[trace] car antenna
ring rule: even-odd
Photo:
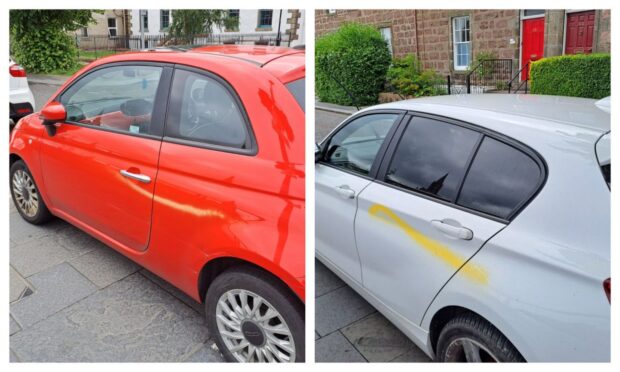
[[[361,110],[360,109],[360,105],[359,107],[358,102],[351,92],[338,80],[336,79],[324,69],[322,69],[325,74],[344,90],[351,100],[354,106],[356,107],[357,111]]]

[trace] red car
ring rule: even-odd
[[[31,224],[41,224],[56,216],[73,224],[178,287],[193,298],[205,304],[208,329],[228,361],[257,361],[304,362],[305,225],[304,119],[305,53],[300,50],[274,47],[222,46],[188,50],[159,50],[116,55],[93,62],[68,80],[38,113],[27,116],[18,123],[10,138],[10,190],[20,215]]]

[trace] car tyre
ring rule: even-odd
[[[23,219],[32,224],[37,225],[43,224],[49,221],[53,217],[46,205],[42,197],[31,173],[25,163],[21,160],[17,160],[11,165],[10,170],[9,187],[11,191],[11,195],[16,208]]]
[[[305,362],[305,340],[304,307],[297,297],[281,282],[267,273],[251,267],[238,267],[229,269],[215,278],[207,290],[205,302],[207,325],[210,333],[215,336],[217,346],[227,361],[236,362]]]
[[[437,342],[437,351],[436,360],[442,362],[524,362],[525,360],[512,344],[500,331],[487,321],[477,315],[470,313],[466,313],[457,316],[449,321],[442,329]]]

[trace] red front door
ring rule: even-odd
[[[525,64],[542,58],[544,53],[544,17],[539,18],[522,20],[522,54],[521,67],[525,66]],[[521,80],[526,80],[529,75],[529,66],[521,75]]]
[[[588,11],[568,14],[567,19],[565,54],[578,54],[582,53],[587,54],[592,52],[594,23],[595,21],[595,11]]]

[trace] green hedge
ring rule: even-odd
[[[345,105],[371,105],[377,103],[379,94],[383,88],[391,58],[387,44],[377,29],[371,26],[349,23],[342,26],[335,32],[318,39],[315,44],[316,78],[316,94],[321,101]],[[347,94],[346,89],[350,92],[355,101]],[[341,87],[338,82],[347,89]]]
[[[610,54],[579,54],[545,58],[532,63],[530,69],[531,93],[538,94],[568,96],[591,98],[602,98],[611,95],[611,81],[610,77],[611,61]]]

